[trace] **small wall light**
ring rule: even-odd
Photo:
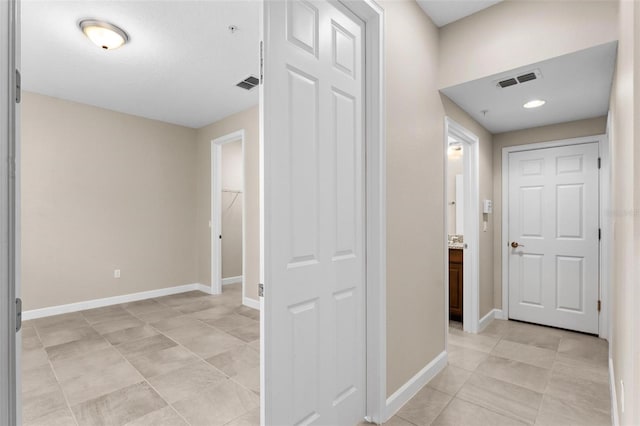
[[[105,50],[109,50],[116,49],[128,42],[129,38],[125,31],[114,25],[106,22],[93,19],[86,19],[79,22],[79,26],[83,33],[97,46]]]
[[[456,158],[461,157],[463,153],[463,149],[462,144],[458,143],[454,143],[456,144],[450,144],[448,148],[448,156],[452,158]]]

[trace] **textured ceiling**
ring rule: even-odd
[[[249,75],[257,75],[259,62],[259,1],[98,1],[22,0],[22,63],[23,89],[30,91],[135,115],[196,128],[201,127],[258,103],[257,88],[249,92],[234,86]],[[105,52],[93,45],[78,28],[77,22],[85,18],[95,18],[108,21],[123,28],[130,35],[130,43],[119,49]],[[231,34],[228,25],[236,25],[239,30]]]
[[[608,111],[611,88],[617,48],[617,42],[612,42],[484,78],[443,89],[442,92],[492,133],[498,133],[606,115]],[[540,70],[542,78],[506,88],[497,88],[497,82],[506,78],[518,76],[533,70]],[[543,99],[547,103],[540,108],[530,109],[523,108],[523,104],[534,99]]]
[[[501,2],[503,0],[417,0],[419,5],[438,27],[440,27],[473,14],[479,11]]]

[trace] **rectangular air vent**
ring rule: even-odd
[[[529,72],[531,73],[528,73],[518,76],[517,79],[519,83],[523,83],[529,81],[537,79],[537,77],[535,73],[533,72]]]
[[[539,69],[537,69],[527,72],[515,77],[509,77],[500,79],[493,82],[497,88],[502,88],[502,89],[542,78],[542,74]]]
[[[250,76],[248,77],[242,81],[236,84],[236,86],[247,90],[251,90],[259,84],[259,79],[254,76]]]
[[[510,87],[508,86],[516,85],[517,83],[516,79],[512,78],[508,78],[510,79],[503,80],[498,82],[499,86],[503,88]]]

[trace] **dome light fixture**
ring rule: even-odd
[[[537,99],[524,103],[523,107],[527,109],[537,108],[542,106],[547,103],[546,102],[545,100]]]
[[[110,23],[94,19],[85,19],[79,22],[79,27],[86,37],[99,47],[105,50],[111,50],[119,48],[128,42],[129,38],[126,32],[120,28]]]

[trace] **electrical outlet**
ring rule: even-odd
[[[620,380],[620,400],[621,412],[624,413],[625,411],[625,395],[624,384],[623,380]]]
[[[119,279],[121,276],[121,271],[120,269],[116,269],[115,271],[114,269],[114,278]]]

